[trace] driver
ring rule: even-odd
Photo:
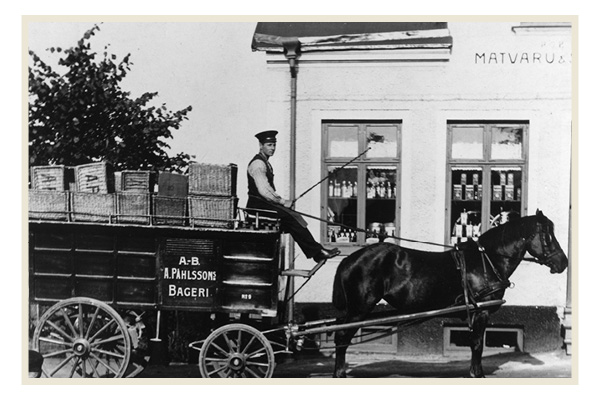
[[[247,172],[248,182],[248,199],[247,208],[252,209],[267,210],[276,212],[281,224],[282,230],[290,234],[307,258],[312,258],[317,262],[337,256],[340,252],[337,248],[331,249],[326,249],[316,241],[308,229],[306,221],[297,213],[291,209],[292,201],[283,198],[275,191],[273,169],[268,159],[273,155],[276,149],[276,136],[279,132],[272,130],[267,130],[255,135],[259,142],[259,151],[249,163]],[[253,217],[253,211],[249,210],[249,214]],[[265,219],[265,214],[260,217]]]

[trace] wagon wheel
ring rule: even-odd
[[[219,328],[210,334],[202,346],[199,357],[199,364],[200,372],[203,378],[271,378],[275,367],[274,353],[271,345],[262,333],[252,327],[242,324],[231,324]]]
[[[47,310],[41,318],[35,330],[33,340],[34,350],[40,352],[44,358],[42,377],[79,378],[105,377],[118,378],[124,375],[129,363],[131,348],[131,340],[124,321],[115,310],[100,301],[83,297],[77,297],[61,301]]]

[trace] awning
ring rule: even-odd
[[[252,42],[252,51],[283,52],[282,42],[287,39],[297,38],[301,45],[301,52],[343,50],[370,50],[393,49],[449,49],[452,45],[452,38],[448,29],[447,22],[258,22]]]

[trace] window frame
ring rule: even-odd
[[[368,158],[366,153],[358,159],[347,165],[346,168],[353,167],[357,169],[357,215],[356,228],[361,229],[367,229],[360,223],[366,223],[367,204],[366,189],[366,172],[369,167],[394,167],[396,172],[396,193],[394,210],[395,228],[395,236],[399,236],[401,208],[401,154],[402,120],[367,120],[322,120],[321,125],[322,150],[321,159],[321,169],[323,176],[327,176],[329,167],[338,167],[347,163],[367,149],[367,127],[372,126],[392,126],[397,129],[396,146],[396,157],[388,157]],[[358,151],[356,155],[345,157],[328,157],[329,141],[328,128],[334,126],[356,126],[358,130]],[[343,254],[348,254],[358,247],[366,245],[366,233],[357,231],[357,241],[349,243],[336,242],[334,246],[339,247]],[[328,193],[328,178],[321,186],[321,218],[327,221]],[[321,224],[320,233],[320,243],[331,245],[328,235],[328,223]]]
[[[527,216],[528,192],[529,148],[529,132],[530,122],[526,120],[447,120],[446,127],[447,152],[446,159],[446,205],[445,212],[446,216],[445,231],[445,243],[450,245],[452,236],[451,231],[454,225],[452,218],[453,185],[452,178],[452,170],[463,168],[482,168],[482,181],[483,191],[481,201],[481,234],[490,228],[491,203],[492,199],[491,181],[492,169],[497,168],[520,168],[522,172],[521,193],[521,205],[520,216]],[[452,159],[452,129],[456,127],[483,127],[483,159]],[[492,143],[492,131],[493,127],[518,127],[523,129],[521,159],[491,159]]]

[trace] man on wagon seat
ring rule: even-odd
[[[253,209],[275,211],[279,219],[284,232],[290,233],[307,258],[311,258],[318,262],[334,257],[341,252],[336,248],[330,250],[326,249],[316,241],[308,229],[306,221],[297,213],[291,209],[292,201],[284,199],[275,192],[273,168],[268,160],[275,153],[277,131],[270,130],[261,132],[255,135],[259,142],[259,151],[249,163],[247,172],[248,180],[248,199],[247,208],[250,215],[254,215]],[[273,213],[259,213],[260,219],[266,219]]]

